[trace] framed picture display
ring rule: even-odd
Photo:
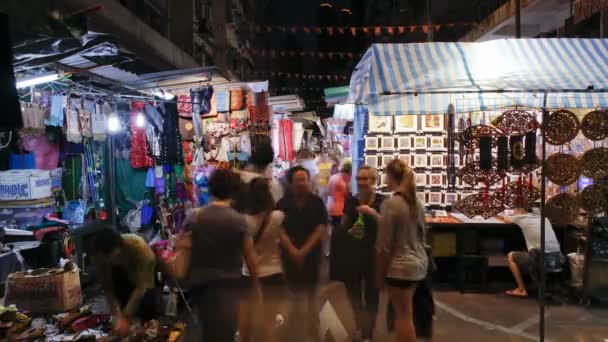
[[[407,136],[399,136],[397,140],[397,145],[398,149],[403,150],[407,150],[411,149],[412,145],[411,144],[411,137]]]
[[[426,149],[427,147],[427,137],[425,136],[418,136],[414,137],[414,148],[417,149]]]
[[[411,155],[407,154],[399,154],[398,158],[405,162],[405,164],[409,167],[411,167],[412,166],[411,161]]]
[[[388,136],[390,137],[380,137],[380,150],[389,151],[391,151],[395,149],[395,140],[393,136]]]
[[[366,165],[371,167],[376,168],[378,167],[378,156],[376,155],[366,155],[365,158],[365,163]]]
[[[433,187],[442,186],[444,185],[443,178],[443,174],[441,173],[431,173],[429,177],[430,178],[429,185]]]
[[[427,167],[427,155],[425,154],[416,154],[414,157],[414,167]]]
[[[376,137],[366,137],[365,140],[365,149],[368,150],[378,150],[378,138]]]
[[[445,148],[444,141],[444,137],[442,136],[433,136],[430,138],[429,149],[440,150]]]
[[[455,167],[459,167],[460,165],[460,155],[456,154],[454,156],[454,163]]]
[[[427,185],[427,177],[426,173],[416,173],[415,176],[415,182],[416,186],[421,187],[423,187]]]
[[[401,115],[395,117],[395,127],[394,131],[399,133],[408,132],[416,132],[418,129],[418,115]]]
[[[395,159],[395,156],[391,154],[386,154],[381,156],[381,168],[385,168],[391,161]]]
[[[426,115],[421,115],[422,127],[422,131],[427,132],[444,132],[444,114],[428,114]]]
[[[444,203],[451,206],[452,205],[458,201],[458,195],[457,193],[449,192],[447,194],[446,192],[444,199]]]
[[[369,132],[380,133],[392,133],[393,129],[392,125],[393,121],[393,116],[377,116],[369,113]]]
[[[382,172],[378,172],[377,177],[377,188],[382,188],[382,177],[383,173]]]
[[[432,205],[441,205],[443,204],[442,197],[442,193],[440,192],[430,192],[428,198],[428,203]]]
[[[444,159],[444,155],[442,154],[434,154],[430,156],[430,166],[434,168],[441,168],[445,166]]]
[[[416,195],[418,199],[422,204],[426,204],[426,193],[424,192],[416,192]]]

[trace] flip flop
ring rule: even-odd
[[[512,297],[523,298],[529,297],[528,296],[526,292],[526,294],[522,294],[514,292],[517,290],[507,290],[509,291],[505,291],[505,295]]]

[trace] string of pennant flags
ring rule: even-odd
[[[326,58],[331,60],[335,58],[338,59],[348,59],[361,58],[364,53],[340,52],[312,51],[283,50],[271,49],[254,49],[248,49],[248,51],[251,55],[264,57],[268,56],[273,58],[278,56],[285,57],[293,57],[297,56],[302,57],[314,57],[322,59]]]
[[[301,73],[279,72],[254,72],[254,75],[260,76],[283,77],[289,79],[300,79],[307,80],[305,79],[312,80],[316,79],[319,80],[325,80],[344,81],[349,79],[350,75],[338,74],[311,74]]]
[[[397,34],[412,33],[417,31],[421,31],[427,34],[431,29],[436,32],[443,28],[466,27],[471,27],[477,24],[472,23],[451,23],[428,25],[385,26],[355,27],[341,27],[327,26],[321,27],[317,26],[313,27],[305,26],[283,26],[261,25],[257,25],[255,29],[258,34],[275,32],[294,33],[302,32],[308,34],[327,34],[331,36],[337,34],[343,35],[348,34],[353,36],[374,34],[379,36],[385,34],[392,35]]]

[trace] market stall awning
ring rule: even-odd
[[[535,107],[543,107],[544,91],[548,92],[547,108],[580,107],[590,108],[608,106],[608,99],[604,92],[608,91],[608,40],[600,39],[506,39],[475,43],[426,43],[404,44],[375,44],[370,47],[356,67],[352,75],[349,90],[348,103],[367,103],[372,113],[378,115],[392,115],[438,113],[446,113],[449,104],[453,104],[458,112],[477,111],[516,105]]]

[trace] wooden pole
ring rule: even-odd
[[[515,0],[515,33],[517,39],[521,38],[521,0]]]

